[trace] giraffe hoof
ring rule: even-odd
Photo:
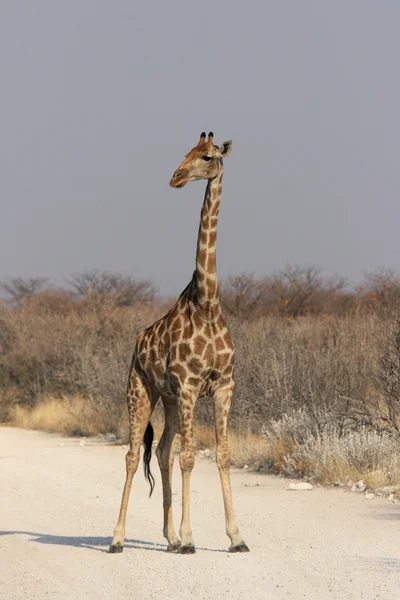
[[[167,548],[167,552],[174,552],[178,551],[181,546],[181,542],[179,541],[176,542],[172,544],[169,544]]]
[[[119,543],[115,544],[112,544],[109,548],[109,553],[122,553],[123,551],[123,545],[122,545]]]
[[[247,545],[243,542],[234,546],[230,546],[229,551],[229,552],[234,553],[242,553],[249,552],[249,549]]]
[[[195,548],[193,544],[189,544],[187,545],[181,546],[177,549],[177,553],[182,554],[193,554],[196,552]]]

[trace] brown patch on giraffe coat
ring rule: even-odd
[[[206,347],[203,353],[202,358],[209,364],[213,362],[214,360],[215,353],[213,345],[210,342]]]
[[[198,358],[193,358],[187,363],[188,370],[192,373],[196,375],[199,375],[203,369],[203,366],[201,362]]]
[[[173,329],[171,333],[171,342],[174,343],[175,343],[179,341],[181,337],[182,331],[181,329]]]
[[[170,353],[171,361],[174,362],[177,360],[178,356],[178,346],[177,344],[173,344],[170,348]]]
[[[202,284],[205,280],[206,276],[205,272],[199,271],[197,271],[197,279],[200,284]]]
[[[228,331],[227,330],[224,336],[224,340],[227,348],[231,349],[232,351],[234,348],[234,346],[232,338]]]
[[[181,315],[176,315],[174,319],[171,322],[170,326],[170,330],[175,331],[180,331],[182,327],[182,322],[180,316]]]
[[[194,353],[200,356],[201,356],[202,353],[207,342],[207,341],[203,336],[199,335],[194,338],[193,345],[193,349]]]
[[[222,338],[219,336],[215,339],[215,343],[216,349],[218,352],[225,350],[226,347],[224,342]]]
[[[181,383],[185,382],[187,372],[185,368],[181,365],[179,363],[175,363],[171,368],[171,373],[176,376],[177,376]]]
[[[200,242],[205,245],[209,244],[208,243],[208,237],[207,232],[203,231],[200,234]]]
[[[216,293],[217,289],[217,284],[216,280],[210,277],[207,277],[206,281],[206,285],[208,289],[209,293],[209,295],[214,297]]]
[[[197,295],[198,301],[200,304],[200,299],[205,292],[206,288],[205,282],[201,283],[199,283],[197,291]]]
[[[197,256],[197,261],[200,266],[204,269],[206,268],[206,263],[207,253],[205,249],[200,249]]]
[[[186,340],[188,340],[192,337],[193,333],[193,327],[191,323],[190,322],[186,324],[184,329],[183,331],[182,338]]]
[[[231,357],[231,353],[229,352],[222,352],[218,354],[218,367],[225,372],[225,368],[229,362]]]
[[[179,359],[181,362],[185,362],[187,357],[191,354],[191,348],[189,344],[187,343],[181,343],[178,347],[178,351]]]
[[[192,376],[187,378],[187,384],[191,385],[196,388],[200,386],[202,382],[202,379],[199,377],[194,377]]]
[[[210,324],[208,323],[204,323],[204,336],[209,340],[214,338],[214,332]]]
[[[216,243],[217,234],[216,229],[215,231],[211,231],[209,234],[209,246],[211,247],[215,247]]]
[[[206,231],[208,231],[210,228],[210,217],[208,211],[201,215],[201,221],[202,229]]]
[[[207,263],[207,267],[206,269],[207,273],[214,273],[216,268],[216,259],[215,252],[214,254],[210,254],[208,257]]]
[[[218,218],[219,214],[220,204],[220,202],[218,201],[214,203],[212,211],[210,213],[211,218]]]
[[[227,376],[232,377],[233,372],[234,368],[233,363],[232,365],[229,361],[228,363],[223,370],[222,374],[224,377]]]

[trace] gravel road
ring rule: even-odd
[[[155,460],[156,489],[151,500],[141,467],[134,481],[128,513],[125,553],[113,555],[107,552],[118,513],[124,479],[124,448],[93,440],[81,440],[2,426],[0,434],[0,598],[8,600],[130,598],[134,600],[205,599],[336,599],[400,599],[400,505],[380,497],[368,500],[362,495],[339,489],[314,488],[310,491],[288,491],[289,480],[241,471],[232,471],[233,496],[238,522],[251,553],[233,555],[226,552],[230,540],[225,536],[222,498],[216,464],[198,458],[192,478],[192,524],[197,553],[193,555],[168,554],[162,532],[162,497],[159,471]],[[180,472],[177,460],[174,476],[175,519],[179,529],[180,511]]]

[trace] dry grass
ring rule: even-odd
[[[246,464],[257,466],[263,463],[267,447],[266,441],[264,437],[250,432],[240,432],[233,430],[228,430],[228,442],[230,455],[232,463],[237,466],[242,466]],[[214,452],[216,447],[215,436],[215,430],[210,426],[206,425],[196,424],[194,432],[195,442],[196,448],[200,450],[207,449]]]
[[[119,431],[123,432],[126,428],[126,415],[116,415],[111,423],[107,415],[99,409],[93,399],[80,396],[69,398],[64,397],[58,398],[44,398],[33,407],[15,405],[11,410],[10,419],[11,424],[19,427],[59,433],[66,435],[94,436]]]
[[[93,399],[80,396],[76,396],[69,398],[44,398],[33,407],[14,406],[10,414],[10,423],[15,426],[25,428],[71,435],[91,436],[104,435],[111,432],[120,432],[120,440],[125,443],[129,441],[128,431],[127,414],[116,416],[114,422],[110,423],[105,417],[104,412],[100,410]],[[248,463],[262,462],[266,449],[265,437],[249,432],[245,434],[230,430],[228,434],[230,452],[232,461],[236,465],[241,466]],[[207,449],[214,453],[216,444],[214,428],[196,422],[194,433],[194,442],[197,450]],[[164,415],[161,407],[158,406],[152,418],[156,442],[160,439],[164,426]]]

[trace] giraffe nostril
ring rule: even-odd
[[[174,175],[174,178],[178,178],[182,176],[183,172],[182,170],[178,170],[180,171],[176,171]]]

